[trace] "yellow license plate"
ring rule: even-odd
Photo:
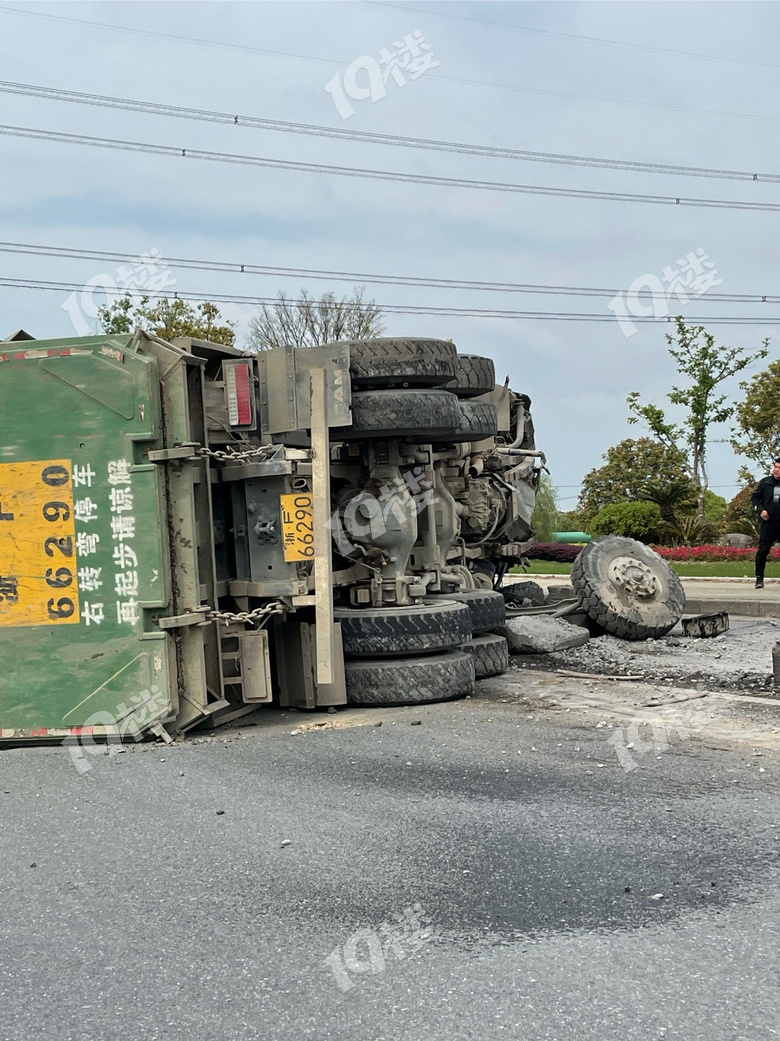
[[[314,556],[313,496],[309,493],[297,493],[280,496],[280,501],[284,550],[284,559],[288,562],[311,560]]]
[[[80,622],[71,460],[46,460],[32,462],[0,464],[0,626],[27,626]]]

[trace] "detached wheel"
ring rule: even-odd
[[[457,357],[455,379],[447,385],[447,389],[453,391],[458,397],[465,398],[492,392],[495,388],[495,368],[493,359],[479,356],[459,354]]]
[[[450,383],[457,372],[457,351],[455,345],[446,341],[431,339],[374,338],[363,340],[346,341],[350,351],[350,374],[353,387],[374,386],[378,387],[439,386]]]
[[[423,443],[436,437],[451,436],[458,428],[460,421],[459,403],[454,395],[443,389],[412,389],[408,390],[365,390],[352,393],[352,426],[332,429],[332,440],[350,441],[371,438],[410,438]]]
[[[344,652],[347,657],[363,657],[367,658],[434,653],[458,648],[471,634],[471,620],[466,605],[443,599],[434,604],[414,605],[406,607],[371,608],[335,608],[334,619],[341,624]]]
[[[596,539],[584,547],[572,565],[572,584],[588,617],[605,631],[629,640],[638,640],[661,637],[670,631],[683,614],[685,595],[679,578],[656,553],[642,543],[624,537],[608,536]]]
[[[505,638],[497,635],[487,634],[475,636],[461,648],[471,656],[474,662],[476,679],[482,679],[500,675],[507,671],[509,664],[509,655],[508,644]]]
[[[346,660],[345,665],[347,697],[348,703],[355,705],[408,705],[456,699],[473,693],[475,680],[474,664],[470,655],[462,651],[447,654],[389,661],[376,660],[368,661]]]
[[[477,633],[486,632],[504,625],[506,621],[506,612],[505,601],[502,593],[483,589],[475,589],[462,592],[443,594],[443,599],[465,605],[469,610],[472,632]],[[434,602],[434,598],[426,598],[428,603]]]

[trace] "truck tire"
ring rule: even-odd
[[[458,400],[454,395],[443,389],[369,390],[359,391],[352,394],[352,426],[331,429],[331,439],[344,441],[394,437],[411,438],[422,443],[437,437],[452,437],[458,429],[461,420]]]
[[[448,384],[457,375],[457,350],[453,344],[442,340],[430,339],[374,338],[372,339],[347,341],[350,351],[350,374],[353,387],[411,387],[439,386]]]
[[[411,705],[459,698],[473,693],[475,681],[474,663],[470,655],[461,650],[441,655],[395,660],[347,660],[345,664],[347,700],[351,705]]]
[[[594,540],[583,548],[572,565],[572,584],[588,617],[605,631],[628,640],[640,640],[660,637],[668,633],[682,616],[686,597],[679,578],[658,555],[645,545],[632,539],[615,536],[605,536]]]
[[[466,398],[492,392],[495,388],[495,366],[491,358],[472,355],[458,354],[457,359],[455,377],[451,382],[447,384],[447,388],[455,393],[459,398]]]
[[[434,439],[441,441],[445,440],[457,443],[466,442],[478,442],[496,435],[498,428],[497,410],[493,404],[485,402],[479,402],[459,401],[460,415],[457,431],[452,435],[439,437]]]
[[[504,598],[501,593],[483,589],[474,589],[461,592],[442,594],[443,599],[466,605],[469,610],[471,621],[471,632],[476,633],[483,633],[502,626],[506,623],[506,611]],[[438,598],[426,598],[427,603],[435,602]]]
[[[405,607],[367,608],[335,608],[333,619],[341,624],[344,652],[347,658],[369,658],[437,653],[458,648],[471,634],[470,613],[464,604],[442,599],[433,604],[413,605]]]
[[[475,669],[475,676],[477,680],[500,675],[507,671],[509,664],[509,655],[508,644],[505,638],[497,635],[486,634],[475,636],[469,641],[462,645],[462,649],[473,658]]]

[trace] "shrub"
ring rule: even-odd
[[[661,520],[661,512],[658,504],[648,501],[614,503],[601,509],[590,522],[589,531],[594,537],[604,535],[618,535],[646,542],[658,539]]]
[[[724,524],[726,531],[732,531],[749,535],[757,540],[760,532],[760,525],[752,506],[751,498],[754,485],[743,488],[731,501],[726,508],[724,519]]]
[[[557,543],[536,543],[529,548],[525,555],[530,559],[563,563],[572,563],[582,548],[580,545]]]
[[[660,534],[664,537],[664,540],[673,544],[689,546],[704,544],[710,544],[720,533],[719,525],[708,520],[703,520],[696,515],[680,516],[673,522],[662,522],[660,526]]]

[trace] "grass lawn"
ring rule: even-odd
[[[685,563],[677,562],[672,564],[673,569],[682,577],[754,577],[753,559],[734,561]],[[571,564],[533,560],[529,574],[542,574],[571,575]],[[766,578],[780,578],[780,561],[767,562]],[[512,568],[512,574],[522,573],[520,568]]]

